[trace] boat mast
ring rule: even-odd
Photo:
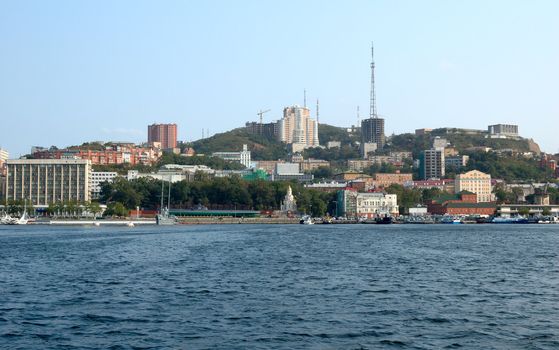
[[[164,182],[162,178],[161,183],[161,196],[160,213],[161,213],[163,209],[163,204],[164,198],[163,200],[164,190]]]
[[[170,207],[170,197],[171,191],[170,193],[171,185],[171,178],[169,179],[168,192],[168,201],[167,205],[168,204],[167,208],[169,211]]]

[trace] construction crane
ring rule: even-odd
[[[262,136],[263,132],[263,115],[266,113],[272,111],[269,109],[265,110],[259,110],[261,111],[256,114],[259,115],[260,128],[259,132]]]

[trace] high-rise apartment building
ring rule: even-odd
[[[4,150],[5,149],[0,148],[0,175],[4,175],[5,171],[5,163],[8,159],[9,158],[9,154],[8,151]]]
[[[316,120],[311,118],[309,108],[296,105],[284,108],[282,119],[278,121],[278,139],[283,142],[292,145],[299,150],[310,147],[315,147],[319,146],[318,131],[318,125]]]
[[[88,160],[74,159],[19,159],[6,161],[7,171],[5,189],[5,196],[6,200],[25,200],[29,204],[36,206],[47,206],[51,203],[69,201],[86,202],[90,200],[90,192],[89,183],[91,167],[91,162]]]
[[[420,175],[422,179],[433,179],[435,178],[439,179],[445,177],[445,160],[444,151],[440,149],[430,149],[422,152],[420,156]]]
[[[468,191],[477,194],[477,202],[491,202],[493,199],[491,181],[491,175],[482,172],[477,170],[473,170],[456,176],[454,184],[455,184],[455,193],[459,193],[463,191]]]
[[[377,149],[382,149],[385,143],[384,122],[384,118],[369,118],[361,121],[361,143],[377,143]]]
[[[176,148],[177,144],[177,124],[153,124],[148,126],[148,143],[155,142],[160,142],[163,149]]]

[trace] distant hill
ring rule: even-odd
[[[198,140],[193,142],[190,146],[199,154],[211,155],[213,152],[228,151],[238,151],[242,150],[243,145],[247,144],[251,153],[252,160],[274,160],[287,157],[287,150],[284,144],[276,140],[269,139],[265,137],[248,133],[245,128],[238,128],[227,132],[216,134],[208,138]]]
[[[526,152],[531,151],[536,153],[540,152],[539,146],[533,140],[521,138],[517,140],[509,139],[499,139],[485,138],[486,134],[463,133],[458,129],[443,128],[439,129],[435,129],[427,135],[417,135],[409,133],[394,135],[389,138],[388,144],[389,148],[396,150],[407,151],[413,152],[414,157],[418,157],[420,152],[423,150],[431,148],[433,138],[437,136],[445,138],[461,153],[465,153],[468,148],[473,147],[488,147],[495,150],[510,149],[522,152]]]

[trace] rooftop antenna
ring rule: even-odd
[[[375,84],[375,77],[374,72],[375,68],[374,57],[374,51],[373,42],[371,42],[371,53],[372,57],[371,66],[371,79],[370,100],[370,117],[375,119],[378,118],[377,111],[376,101]]]
[[[306,109],[306,89],[304,89],[304,106]]]

